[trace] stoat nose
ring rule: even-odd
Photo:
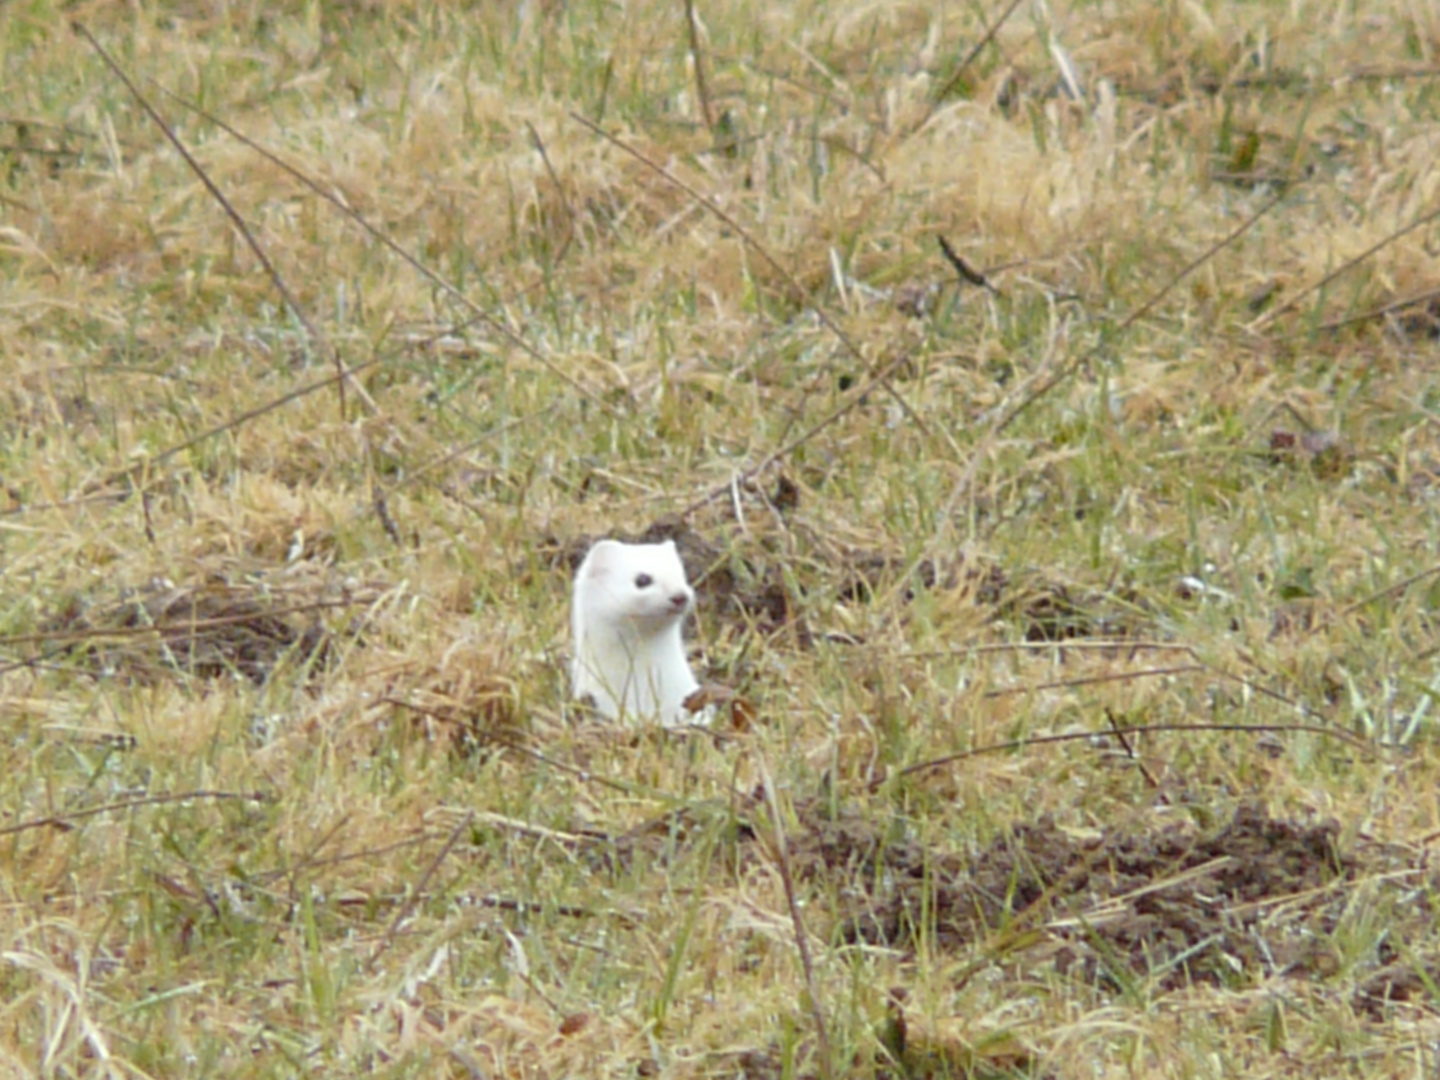
[[[677,610],[683,610],[690,604],[690,596],[689,592],[679,592],[671,594],[670,599],[671,606]]]

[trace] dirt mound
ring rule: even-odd
[[[1340,851],[1337,824],[1302,825],[1272,818],[1253,803],[1242,805],[1228,824],[1207,832],[1178,822],[1148,833],[1109,829],[1078,837],[1047,818],[1020,825],[972,859],[911,842],[887,843],[883,827],[852,814],[826,815],[818,802],[797,807],[803,827],[789,839],[797,876],[830,883],[840,902],[839,935],[845,940],[912,950],[923,939],[930,948],[952,951],[986,940],[1015,959],[1022,950],[1034,961],[1047,957],[1062,974],[1077,968],[1086,978],[1121,989],[1147,978],[1160,990],[1196,983],[1230,984],[1259,977],[1329,974],[1338,964],[1329,940],[1350,897],[1349,885],[1382,869],[1394,869],[1394,856],[1373,844]],[[1371,999],[1412,996],[1425,980],[1406,967],[1361,993]],[[1407,908],[1415,925],[1391,924],[1392,949],[1423,936],[1430,904],[1424,900]]]
[[[332,641],[321,616],[328,610],[358,607],[373,601],[379,590],[367,586],[359,591],[313,582],[274,582],[257,573],[238,577],[216,572],[195,583],[178,584],[158,578],[138,588],[120,590],[118,597],[97,599],[76,595],[42,624],[44,632],[35,639],[49,647],[39,658],[79,655],[97,675],[117,675],[149,684],[168,674],[210,679],[233,675],[262,685],[285,659],[318,672],[328,661]]]

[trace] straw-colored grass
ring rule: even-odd
[[[0,1071],[17,1076],[1432,1076],[1440,1037],[1440,950],[1429,856],[1440,834],[1440,666],[1432,611],[1440,594],[1440,12],[1426,3],[744,3],[630,3],[0,5],[0,724]],[[739,695],[714,737],[608,730],[565,700],[568,575],[588,540],[654,529],[678,536],[700,591],[697,667]],[[298,307],[292,310],[233,220],[100,51],[158,112],[247,230]],[[938,236],[989,284],[963,283]]]

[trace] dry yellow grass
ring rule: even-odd
[[[851,2],[664,4],[114,5],[1,6],[0,205],[0,724],[0,1068],[15,1076],[1397,1076],[1435,1072],[1440,968],[1428,855],[1440,836],[1434,602],[1440,591],[1440,229],[1440,14],[1424,3],[911,4]],[[717,738],[608,732],[568,706],[563,675],[569,568],[591,537],[676,532],[701,589],[702,671],[741,694],[742,723]],[[300,307],[293,313],[225,211],[71,19],[116,59],[236,211]],[[960,284],[939,235],[994,287]]]

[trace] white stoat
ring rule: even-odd
[[[595,542],[575,575],[572,608],[573,655],[572,686],[575,698],[590,697],[605,717],[637,723],[656,722],[669,726],[706,722],[708,716],[688,712],[683,703],[699,686],[685,655],[681,626],[695,599],[673,540],[658,544],[629,544],[607,539]]]

